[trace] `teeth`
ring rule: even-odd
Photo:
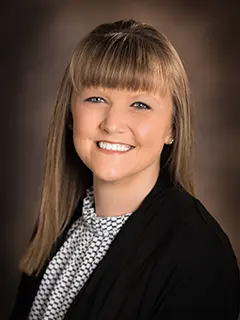
[[[129,146],[118,144],[112,144],[104,142],[100,141],[102,142],[98,142],[98,146],[103,149],[123,152],[126,151],[130,150],[132,148]]]

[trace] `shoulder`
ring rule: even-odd
[[[222,301],[227,306],[237,305],[237,301],[240,295],[240,287],[239,270],[237,260],[228,237],[219,224],[200,201],[186,192],[174,189],[167,192],[162,209],[164,212],[165,219],[171,220],[168,232],[165,233],[165,244],[167,244],[165,260],[168,261],[167,265],[169,270],[173,270],[170,276],[175,280],[174,284],[178,289],[180,294],[179,299],[184,298],[189,294],[191,296],[202,297],[206,295],[215,299],[216,304]],[[162,266],[161,261],[162,257],[159,254],[159,262],[158,266]],[[157,273],[162,271],[157,267]]]
[[[229,238],[220,225],[199,199],[195,198],[185,191],[182,191],[176,188],[172,188],[166,195],[164,203],[164,211],[167,219],[171,220],[171,226],[174,231],[172,234],[172,242],[176,258],[182,263],[186,262],[190,265],[198,264],[202,266],[205,264],[208,269],[212,266],[214,268],[218,263],[224,268],[231,267],[235,272],[237,269],[237,260],[232,248]]]
[[[214,217],[200,200],[194,197],[185,191],[178,189],[174,187],[166,193],[164,204],[164,209],[171,214],[171,218],[179,224],[184,230],[188,229],[190,234],[193,232],[192,236],[197,235],[200,233],[204,232],[204,235],[216,238],[220,242],[229,244],[229,240],[226,234],[220,225]]]

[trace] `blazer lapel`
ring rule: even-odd
[[[96,268],[75,299],[74,302],[67,313],[65,319],[95,319],[114,319],[119,312],[122,301],[127,293],[130,282],[133,283],[135,275],[143,266],[144,262],[154,249],[161,238],[161,232],[165,233],[164,220],[161,218],[162,227],[159,223],[159,214],[156,214],[159,209],[159,204],[162,203],[165,194],[172,185],[164,174],[160,174],[158,179],[154,187],[144,200],[140,207],[130,216],[121,229],[112,243],[107,253]]]

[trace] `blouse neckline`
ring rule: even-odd
[[[86,195],[84,199],[83,198],[82,213],[82,220],[86,227],[95,232],[107,234],[111,232],[113,233],[117,233],[122,226],[123,224],[131,214],[132,213],[127,213],[118,216],[102,217],[97,216],[95,211],[94,196],[93,187],[91,187],[86,190]]]

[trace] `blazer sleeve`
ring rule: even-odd
[[[174,320],[178,319],[191,320],[211,320],[215,319],[220,320],[238,320],[239,314],[240,297],[237,279],[232,279],[236,284],[232,283],[232,287],[225,287],[223,283],[216,283],[215,279],[209,274],[209,278],[204,279],[200,276],[194,279],[189,275],[189,277],[179,282],[174,291],[169,295],[164,304],[153,312],[152,320]],[[233,276],[228,275],[230,279]]]
[[[187,264],[183,263],[180,268],[176,283],[172,287],[161,306],[157,307],[158,310],[153,319],[170,320],[180,319],[189,320],[211,320],[215,319],[220,320],[237,320],[240,312],[240,290],[239,269],[232,264],[223,259],[221,260],[213,254],[213,256],[205,257],[203,261],[195,256],[191,257],[192,261]]]
[[[13,308],[8,319],[11,320],[26,320],[28,316],[32,302],[38,286],[39,286],[39,279],[33,276],[30,276],[24,273],[22,273],[20,279],[19,286],[18,284],[17,292],[14,303]]]
[[[238,320],[240,309],[240,273],[236,257],[232,249],[228,238],[219,228],[210,215],[209,216],[201,203],[197,202],[197,211],[204,224],[204,229],[195,223],[189,221],[185,223],[181,235],[183,240],[179,240],[178,244],[176,247],[175,257],[177,262],[177,270],[174,276],[173,284],[167,294],[164,301],[160,302],[156,299],[152,312],[152,320],[174,320],[178,319],[191,320],[211,320],[215,319],[220,320]],[[155,282],[158,275],[162,274],[158,267]]]

